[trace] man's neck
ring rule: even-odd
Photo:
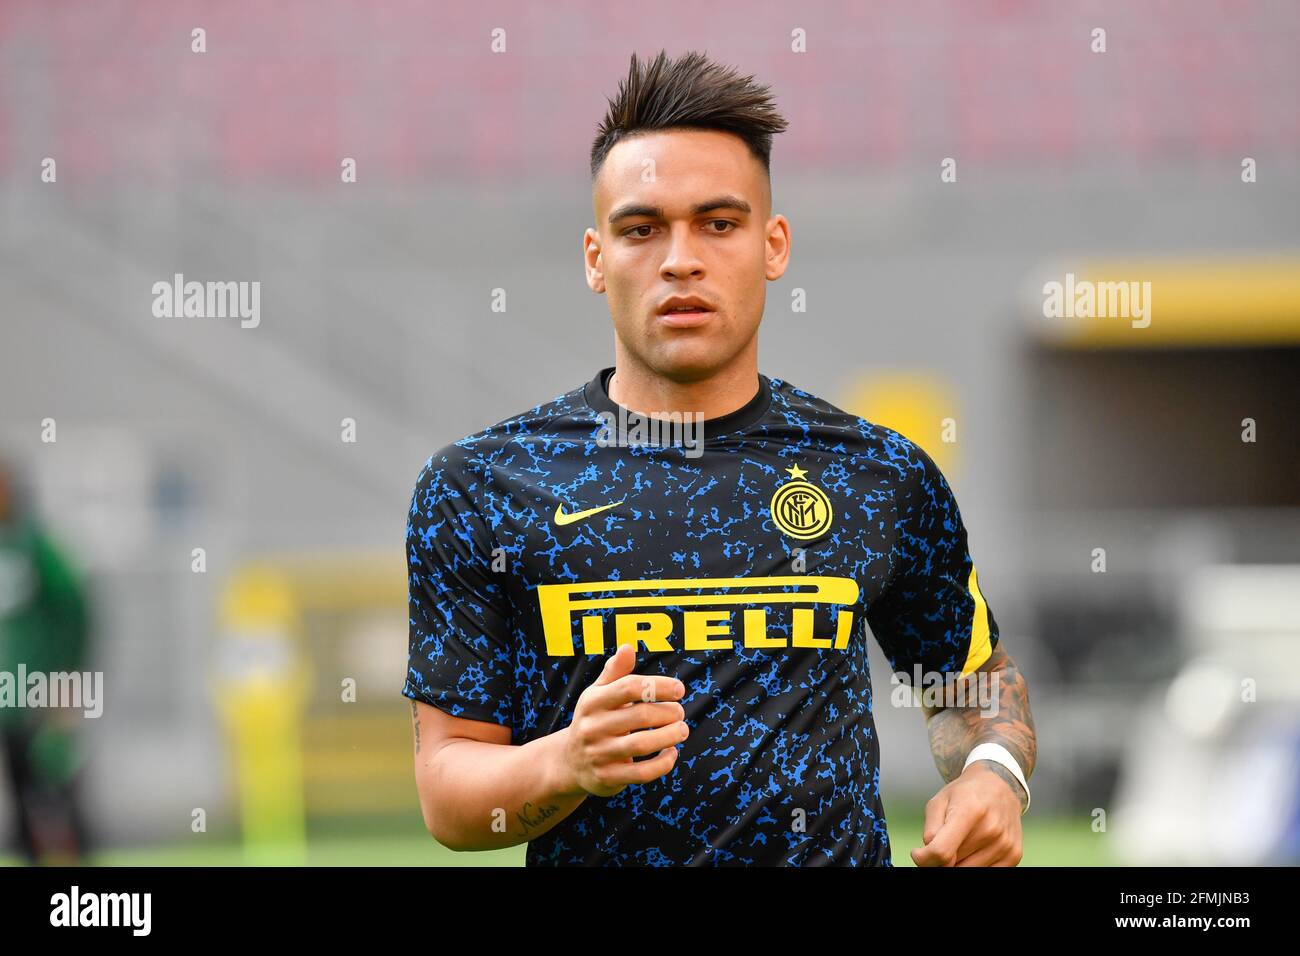
[[[647,368],[620,355],[615,371],[606,384],[610,399],[617,404],[641,414],[661,414],[674,412],[703,413],[705,420],[718,418],[744,407],[760,391],[756,354],[732,363],[708,378],[690,382],[677,382],[656,374]]]

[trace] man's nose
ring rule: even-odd
[[[693,235],[688,224],[672,228],[669,244],[661,268],[661,276],[666,279],[672,278],[676,279],[703,274],[704,266],[698,250],[698,237]]]

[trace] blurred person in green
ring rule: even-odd
[[[16,473],[0,460],[0,680],[19,681],[19,672],[51,674],[83,670],[88,641],[88,616],[81,583],[26,503]],[[11,694],[0,699],[0,750],[11,801],[17,810],[17,834],[21,851],[29,863],[67,864],[80,862],[86,853],[86,830],[78,796],[81,756],[75,729],[82,716],[76,708],[55,706],[19,707]],[[25,694],[26,688],[17,686],[16,694]]]

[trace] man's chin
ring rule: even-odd
[[[702,338],[698,341],[679,341],[668,344],[657,352],[650,366],[661,376],[675,382],[687,383],[708,379],[724,368],[731,353],[716,343],[707,341]]]

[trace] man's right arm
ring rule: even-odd
[[[579,806],[587,795],[585,791],[574,792],[562,779],[559,755],[563,731],[512,747],[510,728],[494,723],[451,716],[435,707],[412,700],[411,704],[414,728],[416,778],[423,816],[430,833],[441,843],[454,850],[479,850],[509,847],[543,834]]]
[[[510,728],[492,722],[455,717],[424,702],[412,701],[416,778],[425,825],[439,842],[457,851],[508,848],[539,837],[571,814],[590,795],[609,797],[630,784],[647,782],[668,773],[676,763],[677,747],[689,733],[680,701],[686,689],[674,678],[633,675],[635,655],[629,646],[622,646],[609,658],[598,680],[581,693],[570,726],[518,746],[512,745]],[[655,758],[636,762],[631,758],[653,754]]]

